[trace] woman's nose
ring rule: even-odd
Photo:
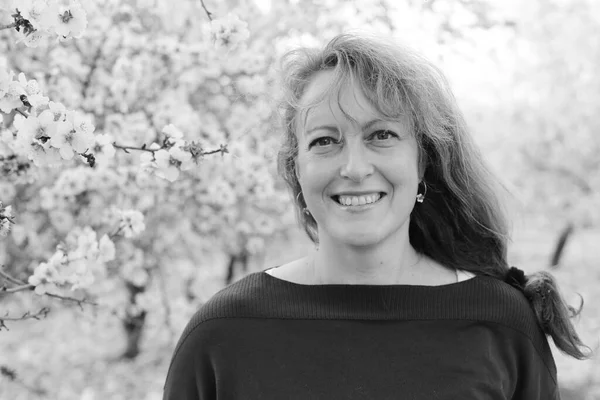
[[[360,182],[365,178],[372,174],[374,170],[374,166],[369,159],[367,152],[364,145],[361,140],[361,143],[349,143],[344,150],[345,156],[340,172],[341,176],[352,180],[356,182]]]

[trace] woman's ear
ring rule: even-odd
[[[294,163],[294,171],[296,178],[296,179],[299,183],[300,179],[300,176],[298,164],[295,160]]]
[[[425,177],[425,173],[427,168],[428,162],[428,158],[427,153],[423,150],[419,150],[418,170],[419,180],[419,181],[423,181]]]

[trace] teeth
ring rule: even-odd
[[[370,195],[364,196],[346,196],[342,195],[338,196],[338,202],[343,205],[350,206],[354,206],[368,204],[373,203],[380,199],[381,195],[379,193],[375,193]]]

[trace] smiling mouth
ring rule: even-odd
[[[353,207],[364,206],[378,203],[382,199],[386,196],[386,192],[379,192],[379,197],[376,201],[368,203],[363,204],[359,204],[355,206],[340,203],[340,195],[335,195],[330,197],[337,203],[337,204],[346,207]]]

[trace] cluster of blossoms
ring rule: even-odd
[[[27,156],[36,166],[57,164],[64,160],[71,160],[75,154],[84,153],[95,144],[94,127],[87,117],[74,111],[53,110],[51,105],[50,110],[46,110],[35,116],[31,115],[26,118],[19,115],[15,117],[14,125],[18,131],[13,150],[18,154]]]
[[[90,119],[83,114],[66,109],[63,104],[51,101],[42,94],[37,81],[29,80],[21,72],[15,81],[13,72],[6,73],[2,66],[2,59],[0,59],[0,110],[8,114],[17,107],[29,106],[31,114],[26,117],[17,114],[13,124],[18,133],[12,137],[4,135],[0,139],[3,145],[15,154],[28,158],[38,167],[59,165],[64,160],[70,160],[77,154],[84,155],[89,149],[102,164],[115,156],[112,134],[93,135],[95,128]],[[174,182],[178,177],[180,172],[192,168],[202,154],[202,149],[195,143],[187,143],[183,138],[183,133],[170,123],[161,132],[167,136],[162,148],[155,142],[147,148],[153,152],[146,152],[140,157],[142,169],[149,172],[154,171],[158,177]]]
[[[141,167],[144,171],[153,172],[158,176],[173,183],[179,176],[180,171],[190,170],[194,165],[194,159],[193,154],[199,150],[188,144],[183,138],[183,133],[173,125],[169,124],[163,128],[162,132],[167,136],[165,143],[170,148],[166,149],[161,149],[157,143],[153,143],[147,148],[150,150],[155,150],[153,153],[147,152],[140,156]]]
[[[114,244],[107,235],[103,235],[99,242],[95,231],[89,227],[73,229],[62,244],[57,246],[57,250],[47,262],[40,263],[29,278],[28,283],[34,286],[36,294],[41,295],[48,293],[56,294],[69,285],[71,290],[90,287],[98,275],[102,274],[105,263],[115,258],[115,248]]]
[[[145,228],[144,217],[142,213],[136,210],[116,210],[120,220],[119,223],[119,231],[123,233],[124,237],[129,238],[136,236],[142,232]]]
[[[59,41],[81,37],[86,29],[88,21],[86,13],[79,2],[75,0],[70,0],[69,5],[61,4],[56,0],[13,0],[9,2],[8,11],[13,12],[14,23],[15,29],[22,35],[18,42],[22,42],[29,47],[37,47],[42,38],[56,36]]]
[[[110,237],[106,234],[98,241],[96,231],[87,226],[83,228],[77,227],[73,228],[66,237],[65,242],[58,245],[54,254],[48,261],[40,264],[29,278],[28,283],[35,286],[35,292],[39,295],[50,293],[54,294],[70,285],[71,290],[90,287],[96,279],[105,273],[105,263],[115,259],[115,246]],[[125,238],[131,238],[140,234],[145,228],[143,213],[136,210],[129,210],[111,209],[111,213],[118,218],[118,230]]]
[[[5,208],[0,200],[0,236],[7,236],[10,229],[10,225],[12,222],[13,215],[12,214],[12,206],[6,206]]]
[[[0,110],[5,113],[10,113],[13,109],[26,105],[36,109],[44,107],[48,104],[49,98],[42,95],[41,90],[36,80],[27,80],[22,72],[15,81],[13,71],[8,72],[6,59],[0,57]]]
[[[77,154],[83,155],[89,150],[100,163],[106,163],[115,156],[114,138],[109,134],[95,135],[93,122],[84,114],[66,109],[62,103],[50,101],[48,97],[43,96],[36,80],[27,80],[22,72],[14,79],[14,72],[6,73],[0,60],[0,110],[8,114],[17,107],[28,106],[31,113],[26,117],[20,114],[15,116],[13,124],[17,131],[15,135],[0,137],[1,144],[15,154],[29,159],[38,167],[60,165],[63,160],[71,160]],[[146,152],[140,157],[142,170],[155,171],[158,177],[174,182],[178,177],[180,172],[190,169],[202,154],[200,147],[194,143],[187,143],[183,138],[183,133],[170,123],[162,131],[167,137],[162,147],[155,143],[147,148],[153,152]]]
[[[241,20],[234,14],[230,13],[223,18],[213,19],[211,22],[211,35],[216,47],[222,47],[232,49],[249,38],[250,34],[247,23]]]
[[[63,160],[71,160],[76,153],[83,153],[97,142],[93,133],[95,128],[87,116],[80,113],[66,109],[63,104],[49,101],[48,97],[43,96],[36,80],[27,80],[24,74],[20,73],[17,80],[13,80],[14,72],[6,73],[0,67],[0,110],[5,113],[9,113],[16,108],[24,106],[29,107],[30,113],[26,118],[22,114],[16,115],[13,125],[17,129],[17,133],[9,143],[4,143],[13,153],[29,158],[37,167],[58,164]],[[3,142],[10,139],[2,137]]]

